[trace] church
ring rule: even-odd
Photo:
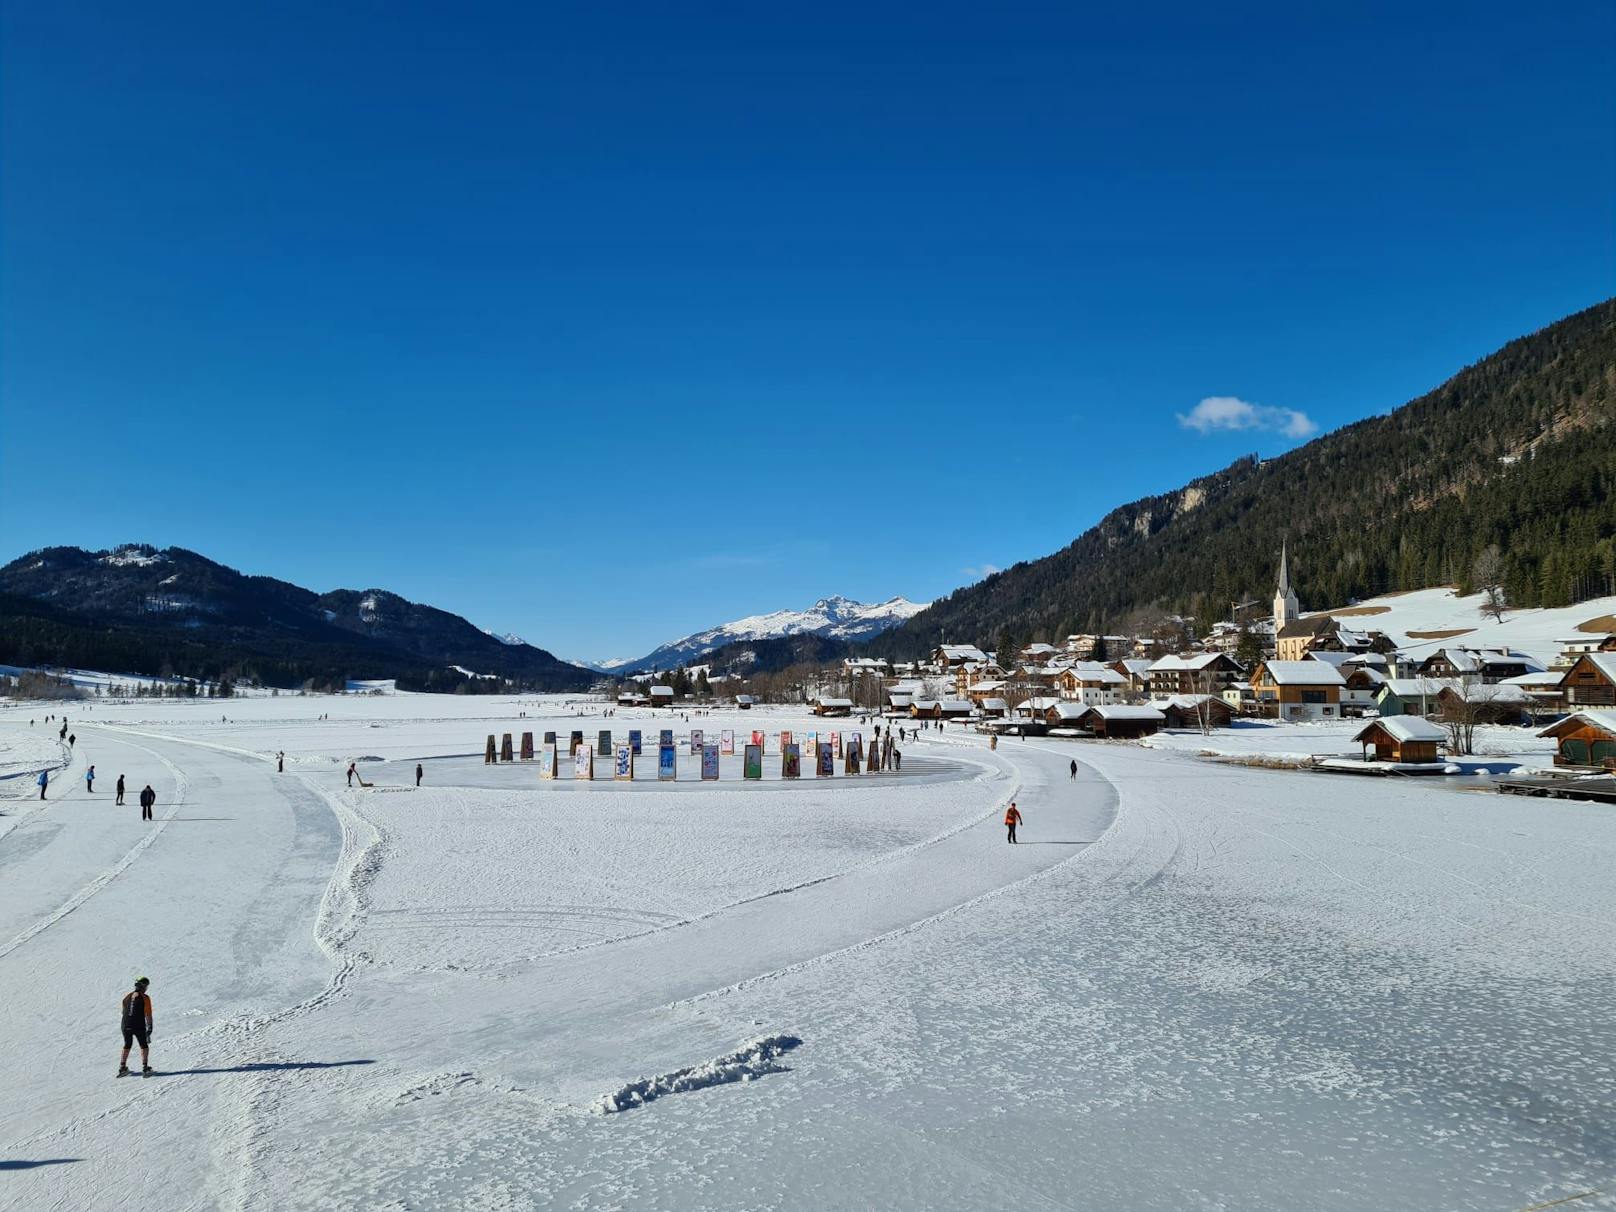
[[[1273,605],[1276,658],[1283,661],[1308,659],[1313,652],[1392,652],[1395,647],[1387,636],[1379,632],[1353,630],[1342,625],[1340,621],[1324,613],[1302,619],[1298,598],[1290,583],[1288,564],[1288,545],[1283,542],[1278,578]]]

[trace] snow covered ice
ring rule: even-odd
[[[1136,744],[985,740],[953,728],[904,745],[904,774],[782,782],[772,751],[763,784],[741,781],[739,755],[705,785],[683,749],[678,784],[658,784],[649,754],[634,784],[539,780],[536,764],[483,765],[486,734],[642,729],[650,748],[658,729],[852,731],[860,725],[764,711],[674,719],[562,701],[393,695],[65,705],[78,743],[69,753],[34,703],[0,707],[0,966],[12,1015],[0,1072],[0,1200],[14,1208],[766,1208],[1519,1209],[1593,1191],[1565,1208],[1616,1208],[1615,811],[1600,805],[1522,800],[1439,785],[1326,777],[1205,761],[1199,734]],[[153,977],[155,1078],[115,1083],[117,1001],[138,971]],[[1226,752],[1345,748],[1340,729],[1213,737]],[[1025,814],[1021,846],[1006,846],[1001,815],[1011,797]],[[158,793],[155,821],[142,825],[134,795],[149,781]],[[32,780],[40,766],[57,767],[43,805]],[[342,773],[354,758],[372,789],[348,788]],[[117,774],[128,776],[129,806],[112,806]]]

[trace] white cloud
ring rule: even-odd
[[[1288,437],[1298,439],[1309,437],[1318,431],[1318,425],[1303,412],[1293,409],[1254,404],[1235,397],[1209,397],[1202,399],[1188,414],[1178,413],[1179,424],[1204,434],[1217,430],[1237,431],[1246,430],[1266,430],[1279,432]]]
[[[1002,570],[997,566],[990,563],[985,563],[979,567],[966,567],[961,569],[962,573],[971,578],[974,583]]]

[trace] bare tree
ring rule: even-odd
[[[1503,581],[1505,569],[1504,559],[1498,546],[1493,544],[1484,549],[1476,558],[1471,573],[1473,584],[1483,595],[1483,602],[1480,609],[1483,615],[1492,617],[1496,621],[1502,621],[1507,604]]]

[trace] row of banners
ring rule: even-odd
[[[830,732],[822,743],[818,733],[807,733],[802,742],[795,741],[791,732],[781,732],[780,737],[781,778],[801,778],[803,756],[813,759],[812,767],[818,777],[834,776],[836,760],[843,759],[846,774],[860,774],[863,764],[863,734],[854,731],[844,740],[841,732]],[[720,778],[720,756],[734,756],[733,733],[726,729],[718,743],[706,743],[700,730],[694,730],[690,753],[699,759],[701,780],[714,782]],[[631,730],[628,743],[611,744],[610,733],[602,731],[598,755],[612,757],[612,779],[633,780],[636,757],[641,754],[641,738],[638,730]],[[584,743],[582,732],[572,734],[573,778],[594,780],[597,747]],[[657,751],[657,778],[663,782],[677,779],[677,750],[671,730],[661,730]],[[763,779],[764,732],[752,732],[753,742],[743,746],[743,778]],[[559,778],[559,751],[553,733],[548,733],[539,755],[541,779]]]

